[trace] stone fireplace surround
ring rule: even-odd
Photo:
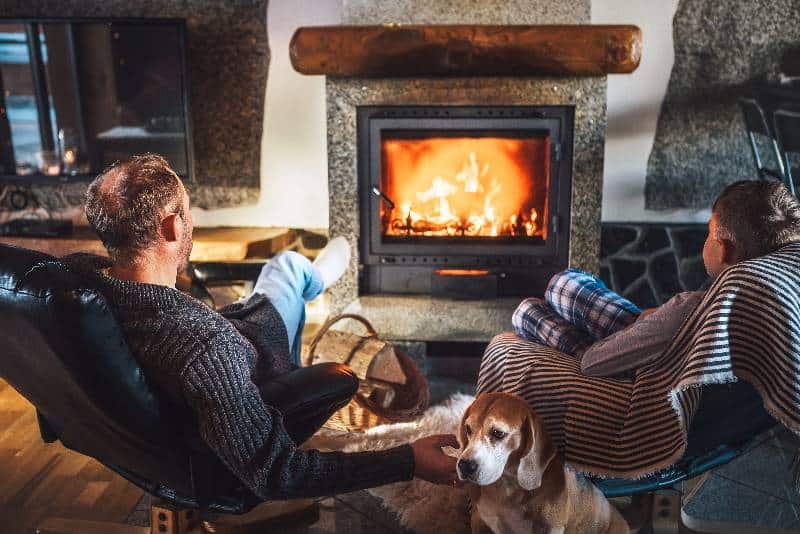
[[[343,235],[350,241],[354,254],[345,276],[331,291],[331,310],[361,313],[372,321],[380,335],[388,339],[408,341],[438,341],[485,342],[497,333],[510,329],[512,313],[520,298],[511,298],[476,301],[458,301],[419,295],[359,295],[358,284],[359,260],[357,251],[360,228],[356,134],[356,111],[359,106],[378,105],[566,105],[575,107],[574,147],[569,256],[569,266],[599,272],[600,221],[604,141],[606,122],[606,76],[586,77],[509,77],[368,79],[364,78],[327,78],[327,99],[330,219],[330,235]],[[420,0],[402,0],[381,5],[367,0],[345,0],[342,23],[351,25],[395,23],[408,24],[588,24],[590,19],[590,0],[565,4],[545,1],[515,2],[459,0],[429,4]]]

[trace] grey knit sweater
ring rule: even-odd
[[[189,408],[196,416],[203,439],[233,473],[258,496],[266,500],[331,495],[411,479],[414,468],[413,455],[409,444],[384,451],[346,454],[299,449],[285,430],[281,413],[263,402],[255,383],[291,369],[286,331],[281,318],[266,298],[258,296],[248,300],[247,304],[236,304],[217,312],[174,288],[118,280],[101,274],[104,259],[82,255],[65,258],[66,263],[91,280],[109,303],[133,352],[156,390],[177,405]]]

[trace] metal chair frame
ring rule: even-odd
[[[800,110],[793,110],[778,108],[773,113],[773,121],[776,139],[784,175],[784,181],[787,185],[792,193],[796,195],[796,191],[789,154],[793,153],[800,154]]]
[[[738,100],[741,108],[749,142],[759,177],[763,179],[770,178],[786,181],[785,164],[770,122],[758,101],[753,98],[742,97]],[[763,163],[756,138],[756,134],[767,137],[778,166],[777,170],[767,168]]]

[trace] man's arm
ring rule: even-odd
[[[210,344],[213,349],[195,359],[186,370],[186,398],[198,418],[201,434],[206,442],[233,473],[257,495],[264,499],[281,499],[322,496],[356,490],[411,479],[415,474],[438,483],[448,468],[455,474],[455,461],[436,451],[436,440],[421,440],[412,446],[405,445],[382,451],[354,453],[328,452],[299,449],[283,427],[283,415],[276,409],[264,404],[257,389],[246,372],[247,367],[242,360],[245,348],[229,343],[225,345]]]
[[[702,299],[704,292],[689,292],[677,295],[662,306],[645,312],[633,323],[626,328],[602,340],[597,341],[584,352],[581,359],[581,369],[584,374],[592,376],[614,376],[637,368],[659,357],[668,347],[683,322]]]

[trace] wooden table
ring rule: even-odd
[[[285,228],[231,227],[229,228],[195,228],[193,239],[194,244],[191,256],[191,261],[237,261],[249,258],[268,258],[289,245],[297,238],[297,231]],[[105,256],[106,252],[94,231],[87,227],[75,227],[71,235],[58,238],[7,236],[0,236],[0,243],[8,244],[41,251],[58,257],[78,252],[88,252]]]

